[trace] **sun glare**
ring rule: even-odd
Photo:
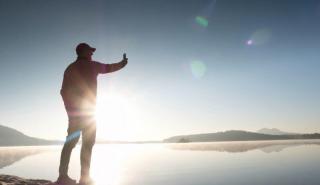
[[[98,138],[99,136],[103,139],[114,140],[128,140],[131,134],[130,129],[129,121],[130,115],[134,114],[135,109],[132,104],[128,97],[122,94],[118,93],[108,92],[110,93],[100,95],[98,96],[96,112]]]

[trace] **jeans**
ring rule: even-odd
[[[72,150],[76,145],[79,139],[82,132],[82,144],[80,156],[81,162],[81,177],[87,177],[89,176],[91,160],[92,149],[95,142],[96,134],[96,122],[92,113],[92,111],[88,110],[73,108],[69,108],[65,107],[67,112],[69,121],[68,130],[67,129],[68,134],[61,153],[59,172],[60,176],[68,174],[68,167]]]

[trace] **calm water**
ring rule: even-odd
[[[92,175],[95,179],[98,185],[218,185],[320,185],[320,140],[308,140],[306,141],[275,141],[253,142],[230,142],[208,143],[164,144],[118,144],[96,145],[94,149],[92,165]],[[10,174],[28,178],[39,178],[52,180],[56,179],[61,146],[52,146],[48,147],[18,147],[0,148],[0,174]],[[70,176],[79,179],[80,166],[79,161],[79,152],[80,146],[77,146],[73,152],[70,167]]]

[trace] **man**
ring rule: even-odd
[[[125,66],[126,66],[128,59],[124,56],[122,62],[111,64],[105,64],[94,61],[92,61],[92,57],[93,53],[96,49],[85,43],[80,43],[76,48],[76,52],[78,56],[77,60],[68,66],[65,71],[61,90],[60,92],[63,99],[69,122],[68,129],[68,135],[64,144],[61,154],[59,170],[59,176],[56,183],[65,185],[68,184],[74,184],[77,182],[68,176],[68,166],[72,150],[78,141],[82,132],[82,144],[80,157],[81,159],[81,176],[78,184],[90,184],[91,180],[89,172],[90,172],[90,166],[92,149],[95,142],[96,132],[96,125],[94,115],[96,103],[97,87],[97,78],[98,74],[103,74],[113,72],[119,70]]]

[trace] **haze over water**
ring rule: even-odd
[[[139,185],[143,184],[148,185],[175,185],[179,184],[194,185],[268,185],[272,184],[287,185],[318,185],[320,182],[319,174],[320,170],[320,160],[319,156],[320,150],[320,140],[306,140],[304,141],[266,141],[202,143],[170,144],[119,144],[97,145],[94,147],[92,170],[93,175],[98,185]],[[1,163],[0,170],[0,174],[10,174],[28,178],[39,178],[55,180],[57,176],[58,162],[61,146],[54,146],[52,147],[22,147],[0,148]],[[72,156],[70,170],[70,175],[75,178],[79,178],[79,145],[75,150]],[[7,155],[11,150],[11,156]]]

